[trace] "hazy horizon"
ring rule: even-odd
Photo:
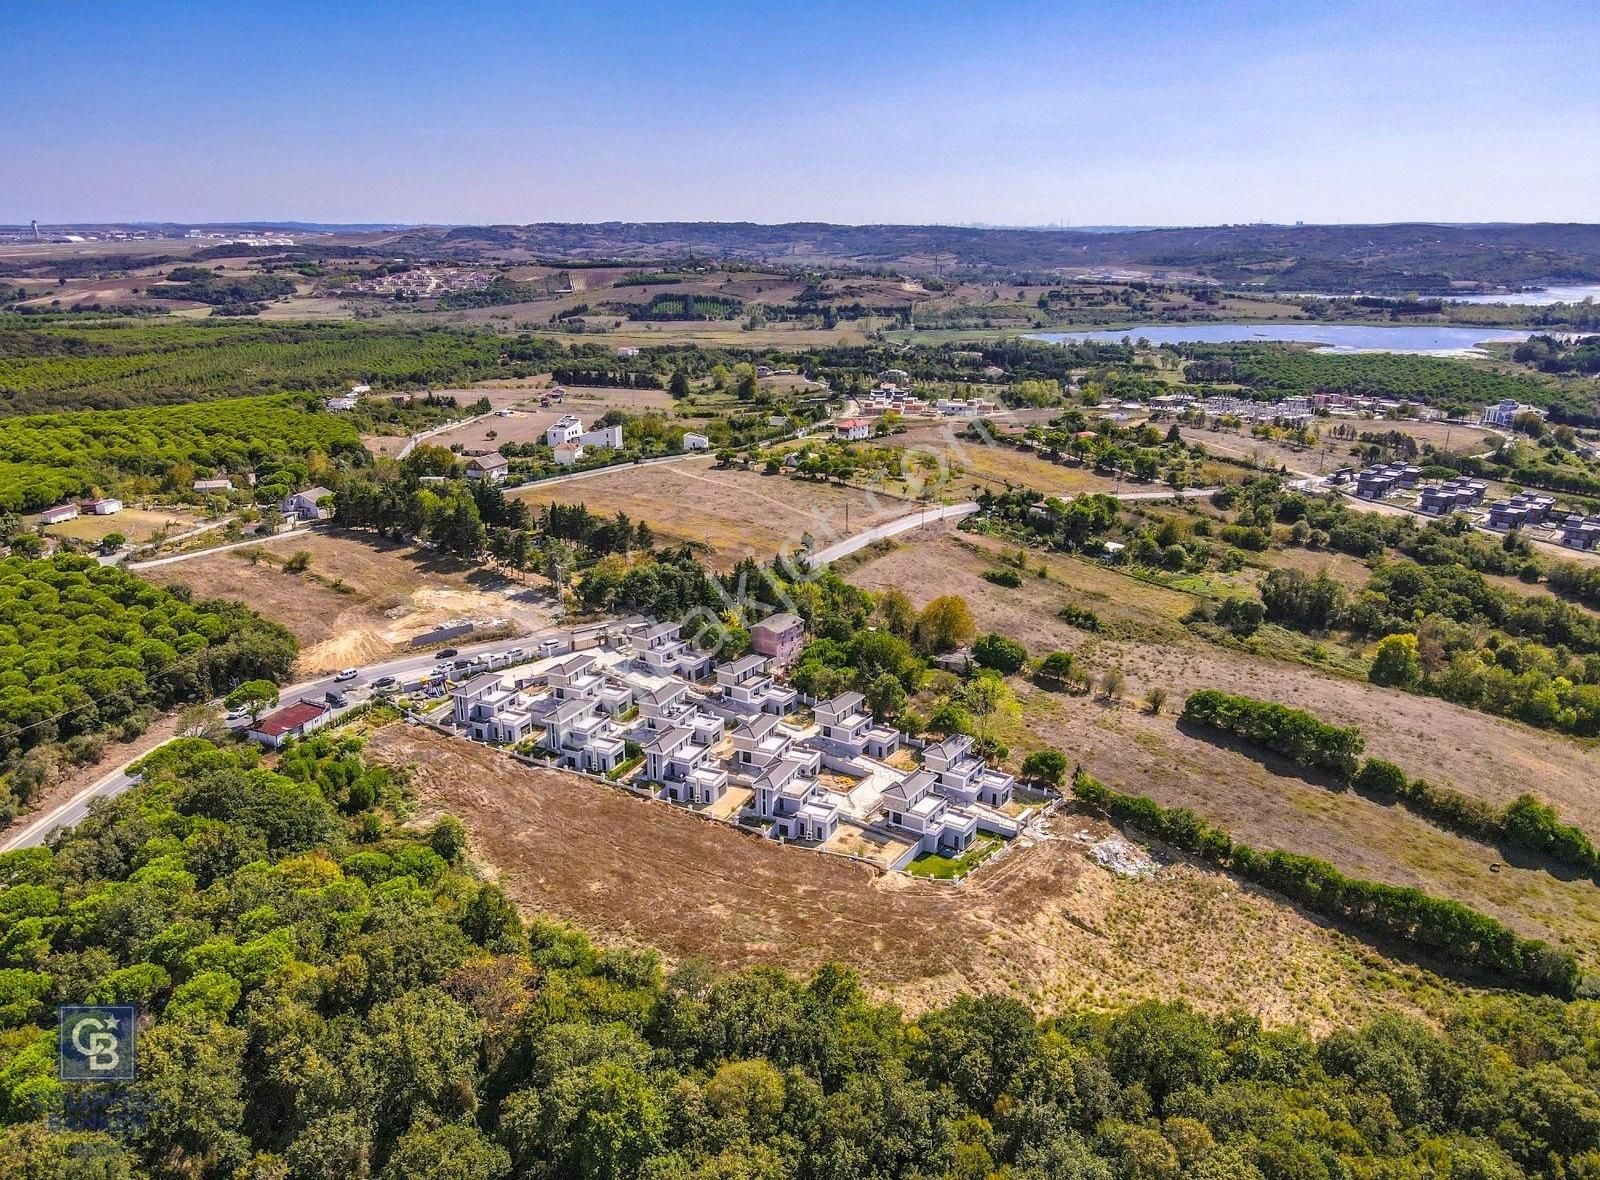
[[[1006,4],[975,14],[967,4],[818,4],[797,12],[707,2],[684,12],[638,4],[532,7],[496,3],[182,6],[162,3],[35,5],[9,10],[0,59],[20,101],[0,129],[0,154],[11,166],[0,196],[0,222],[299,222],[469,225],[625,221],[815,222],[999,227],[1561,222],[1600,222],[1600,89],[1592,84],[1600,11],[1575,0],[1556,0],[1513,18],[1488,3],[1383,5],[1357,0],[1283,8],[1265,3]]]

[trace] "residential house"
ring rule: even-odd
[[[758,818],[770,821],[769,834],[775,838],[824,842],[837,832],[841,809],[839,800],[821,785],[803,761],[792,758],[783,758],[769,766],[754,782],[751,809]]]
[[[873,419],[864,417],[838,419],[833,425],[834,438],[838,440],[866,440],[872,435]]]
[[[585,452],[583,445],[576,442],[558,444],[553,449],[554,462],[560,466],[573,466],[584,458]]]
[[[355,394],[329,397],[325,399],[325,407],[332,412],[347,412],[355,410],[359,401]]]
[[[122,511],[124,506],[122,500],[112,497],[104,497],[90,500],[86,506],[91,514],[99,516],[113,515]]]
[[[332,718],[333,709],[327,703],[302,700],[262,717],[247,729],[246,737],[268,748],[279,748],[291,739],[302,737],[327,724]]]
[[[939,791],[953,801],[966,805],[980,802],[994,808],[1002,808],[1012,801],[1014,790],[1014,777],[1004,772],[990,769],[971,752],[972,738],[966,735],[954,735],[924,750],[924,768],[935,776]]]
[[[814,740],[831,753],[850,758],[860,757],[864,752],[876,758],[885,758],[899,747],[900,733],[889,727],[874,725],[871,716],[863,710],[864,698],[860,692],[847,692],[814,706],[814,715],[820,731]]]
[[[753,654],[718,666],[715,671],[721,699],[730,709],[742,713],[762,712],[782,715],[792,711],[799,697],[794,689],[776,684],[768,671],[768,660],[761,655]]]
[[[623,429],[620,423],[607,426],[597,427],[581,432],[575,441],[585,446],[613,449],[620,449],[623,445]]]
[[[691,681],[703,678],[711,668],[711,656],[692,648],[680,636],[680,625],[676,623],[654,623],[635,628],[629,636],[634,665],[659,676],[680,676]]]
[[[640,778],[646,781],[661,784],[666,798],[677,803],[704,805],[715,803],[726,793],[729,775],[721,768],[707,764],[711,748],[696,741],[691,729],[674,727],[661,731],[645,748],[645,763]]]
[[[497,484],[505,481],[509,473],[509,464],[507,459],[498,452],[491,452],[486,454],[472,457],[468,459],[465,470],[466,477],[470,480],[480,480]]]
[[[927,853],[958,854],[970,847],[978,833],[978,817],[965,807],[955,804],[939,790],[936,776],[924,768],[887,788],[883,793],[881,803],[889,823],[910,833],[917,838],[919,851]]]
[[[613,731],[612,722],[600,711],[596,700],[590,697],[556,702],[543,713],[545,732],[544,747],[554,755],[561,766],[601,774],[609,773],[625,761],[625,741]]]
[[[1581,516],[1569,515],[1561,525],[1560,544],[1574,549],[1591,550],[1600,545],[1600,515]]]
[[[453,718],[475,740],[497,743],[516,744],[539,733],[543,717],[539,702],[520,691],[506,685],[499,674],[483,673],[467,681],[451,692]]]
[[[81,514],[77,504],[63,504],[43,510],[40,514],[40,522],[47,525],[61,523],[68,520],[76,518]]]
[[[552,448],[577,441],[583,432],[583,425],[581,420],[576,414],[564,414],[548,427],[545,433],[546,444]]]
[[[763,712],[740,723],[731,733],[732,759],[735,768],[746,774],[758,775],[771,766],[786,759],[799,762],[808,768],[808,773],[815,774],[821,764],[821,751],[814,749],[795,749],[798,731],[780,723],[775,715]]]
[[[332,498],[333,493],[325,487],[317,486],[293,494],[284,498],[278,507],[285,518],[312,521],[324,519],[330,515],[330,510],[321,506],[320,502]]]
[[[1489,505],[1487,521],[1487,526],[1492,529],[1507,531],[1523,527],[1528,522],[1526,509],[1507,501],[1497,501]]]
[[[755,652],[769,658],[777,667],[786,667],[797,657],[804,644],[805,624],[798,616],[784,611],[765,617],[750,627],[751,644]]]
[[[1546,417],[1546,411],[1530,405],[1518,403],[1515,399],[1503,399],[1495,405],[1485,408],[1480,424],[1505,429],[1512,428],[1517,417],[1524,414],[1533,414],[1541,418]]]

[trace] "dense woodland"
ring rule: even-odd
[[[103,736],[137,734],[157,710],[219,696],[244,680],[286,678],[298,648],[288,631],[236,603],[220,600],[193,602],[185,590],[161,588],[88,558],[60,556],[44,561],[0,559],[0,810],[7,818],[52,776],[60,759],[79,760],[96,752]]]
[[[0,419],[0,511],[33,511],[97,488],[135,495],[188,496],[191,481],[220,472],[239,478],[253,472],[264,495],[269,487],[281,495],[311,467],[329,463],[365,464],[371,462],[352,418],[306,408],[302,396],[282,395],[157,408],[44,414]]]
[[[523,923],[500,890],[468,873],[461,827],[448,817],[423,830],[399,827],[404,782],[363,762],[358,738],[323,733],[265,768],[254,753],[187,739],[146,761],[144,784],[47,848],[1,855],[0,1104],[6,1172],[17,1176],[384,1178],[590,1177],[594,1180],[987,1180],[1141,1180],[1151,1177],[1306,1180],[1341,1177],[1582,1177],[1600,1167],[1597,1006],[1499,995],[1463,1001],[1427,1023],[1395,1015],[1317,1039],[1292,1026],[1269,1029],[1243,1011],[1205,1016],[1182,1004],[1145,1003],[1119,1013],[1035,1013],[1010,997],[971,996],[913,1019],[869,999],[849,972],[831,966],[802,981],[765,968],[729,975],[689,961],[667,970],[652,951],[596,948],[580,934],[545,922]],[[141,1004],[140,1078],[112,1094],[108,1116],[119,1133],[46,1131],[46,1119],[82,1101],[54,1078],[53,1003],[84,997]]]

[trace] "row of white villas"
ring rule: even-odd
[[[712,668],[710,657],[683,641],[677,623],[647,623],[630,627],[622,644],[568,656],[512,685],[505,682],[511,672],[480,674],[452,692],[454,723],[475,739],[509,745],[534,737],[562,767],[606,775],[625,763],[628,741],[639,742],[644,756],[635,784],[653,784],[662,798],[687,806],[712,807],[735,785],[751,791],[744,815],[775,838],[821,843],[835,836],[844,820],[864,826],[883,824],[913,843],[917,852],[959,852],[969,847],[980,829],[1014,836],[1018,824],[1001,811],[1012,802],[1014,779],[973,756],[970,738],[956,736],[925,749],[922,768],[907,776],[879,761],[895,753],[902,737],[896,729],[874,723],[860,693],[848,692],[814,705],[815,731],[801,729],[782,720],[799,703],[796,691],[774,682],[766,657],[751,655]],[[868,793],[864,812],[818,778],[825,766],[855,777],[891,780],[878,799]]]

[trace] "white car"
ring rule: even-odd
[[[226,719],[230,721],[238,720],[243,718],[248,714],[248,709],[243,706],[237,706],[228,710],[226,714]]]
[[[346,668],[338,672],[334,679],[337,682],[346,682],[355,679],[359,673],[358,668]]]

